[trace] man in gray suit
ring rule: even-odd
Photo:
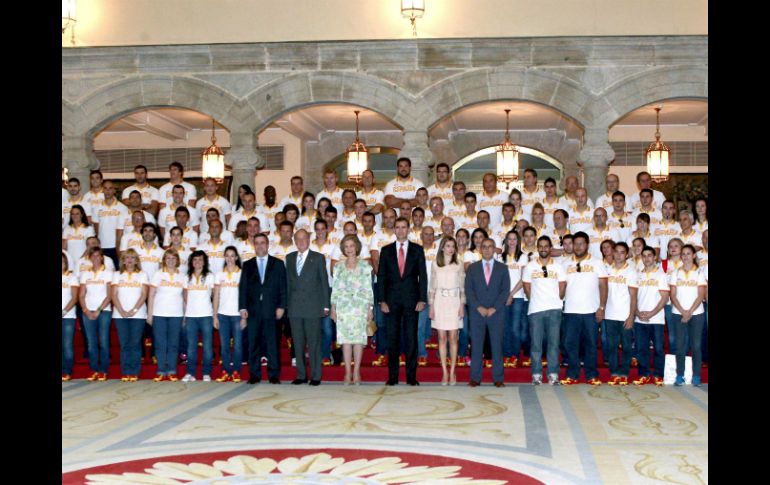
[[[286,264],[288,288],[288,312],[293,340],[293,348],[296,361],[296,378],[291,384],[303,384],[308,383],[305,360],[305,347],[307,343],[310,363],[310,385],[315,386],[320,385],[322,373],[321,342],[321,318],[328,315],[330,311],[330,293],[324,255],[309,249],[309,233],[302,228],[294,236],[297,251],[289,253],[286,258]]]
[[[493,259],[495,252],[495,242],[491,239],[485,238],[481,245],[482,260],[471,264],[466,272],[465,285],[466,299],[469,312],[470,328],[472,344],[471,365],[471,379],[469,383],[471,387],[479,386],[482,378],[482,355],[486,329],[489,333],[493,365],[492,370],[494,385],[498,387],[504,387],[504,376],[502,352],[503,329],[505,310],[505,304],[510,291],[510,276],[506,265]]]

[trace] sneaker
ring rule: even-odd
[[[487,368],[491,368],[492,366],[492,361],[488,359],[484,361],[484,366]]]
[[[700,387],[701,385],[701,377],[699,376],[693,376],[692,379],[692,385],[696,387]]]
[[[400,356],[399,359],[399,365],[400,367],[404,367],[405,365],[405,361],[403,356]]]
[[[122,375],[124,376],[121,376],[121,382],[128,382],[130,381],[130,377],[126,375]]]
[[[651,376],[643,376],[633,381],[633,385],[634,384],[639,386],[653,383],[653,380]]]
[[[152,358],[152,363],[155,365],[157,365],[157,359],[154,355]]]
[[[96,381],[99,376],[99,373],[95,372],[90,376],[86,378],[88,379],[86,380],[91,381]]]
[[[530,358],[527,358],[522,362],[522,366],[525,367],[531,367],[531,360]]]
[[[684,378],[683,376],[677,375],[675,379],[674,385],[677,386],[681,386],[685,383]]]
[[[589,380],[588,383],[589,384],[593,386],[598,386],[602,385],[602,383],[600,379],[596,377]]]
[[[241,382],[241,377],[238,371],[234,371],[230,379],[233,382]]]
[[[654,380],[654,384],[659,387],[661,387],[664,385],[664,381],[662,377],[655,377]]]
[[[70,374],[62,374],[61,378],[62,382],[70,381],[71,379],[72,378]]]
[[[322,365],[325,366],[330,366],[331,364],[331,360],[328,358],[324,358],[322,361]]]
[[[177,376],[172,374],[171,374],[167,376],[167,380],[171,381],[172,382],[176,382],[179,380]]]
[[[296,358],[292,358],[291,362],[291,366],[294,367],[296,367]],[[267,365],[265,364],[267,363],[263,364],[263,365]]]
[[[227,382],[232,380],[231,376],[227,374],[227,372],[223,370],[220,376],[216,380],[216,382]]]
[[[542,376],[540,375],[533,375],[532,378],[532,384],[535,385],[540,385],[542,382]]]
[[[196,381],[196,379],[193,375],[189,374],[187,374],[181,379],[183,383],[184,382],[192,382]]]
[[[380,355],[375,359],[373,360],[371,365],[377,367],[386,365],[386,359],[385,355]]]
[[[106,381],[108,378],[107,374],[105,373],[100,373],[98,376],[98,381]]]
[[[422,357],[418,358],[418,366],[425,367],[423,366],[427,366],[427,358],[425,357]]]
[[[561,385],[558,374],[549,374],[549,378],[548,382],[549,384],[554,386]]]
[[[516,359],[515,357],[505,358],[503,364],[505,368],[515,368],[516,366]]]
[[[211,382],[211,380],[212,380],[210,375],[203,375],[203,379],[201,379],[205,382]]]
[[[425,344],[426,349],[438,349],[438,343],[432,342],[430,342]]]
[[[627,386],[628,384],[628,378],[624,376],[620,378],[619,386]]]
[[[607,383],[608,385],[613,386],[620,385],[621,376],[612,376],[610,380]]]
[[[129,376],[129,381],[132,382],[137,382],[139,379],[140,378],[136,375],[131,375],[133,376]]]
[[[261,366],[267,366],[268,361],[266,357],[262,357],[260,361],[261,362]],[[295,359],[293,357],[292,361],[294,366]],[[245,365],[247,363],[242,363],[242,365]]]
[[[560,383],[563,385],[574,385],[579,383],[579,380],[567,377],[564,379],[560,380]]]
[[[144,346],[148,348],[151,347],[152,347],[152,340],[149,338],[145,338],[144,341]]]
[[[167,380],[167,376],[163,375],[158,375],[153,379],[155,382],[159,382]]]

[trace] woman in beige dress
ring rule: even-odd
[[[465,304],[464,283],[465,273],[463,263],[458,257],[457,242],[450,235],[441,240],[436,258],[432,265],[430,282],[429,299],[430,309],[429,314],[433,328],[437,329],[439,338],[439,351],[443,374],[442,385],[455,385],[456,381],[455,371],[458,349],[458,330],[463,327],[464,309]],[[450,355],[450,374],[447,373],[446,351],[447,337],[449,337]]]

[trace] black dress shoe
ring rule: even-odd
[[[272,377],[268,379],[271,384],[281,384],[281,383],[280,379],[275,377]]]
[[[417,386],[421,384],[415,379],[416,380],[411,380],[407,381],[407,384],[411,386]]]
[[[253,376],[248,379],[248,384],[254,384],[259,383],[261,379]]]
[[[307,379],[294,379],[291,384],[294,385],[298,385],[305,384],[308,382]]]
[[[495,387],[502,388],[500,387],[505,387],[505,385],[503,381],[498,381],[494,382]]]
[[[398,379],[388,379],[385,384],[389,386],[393,386],[398,384]]]
[[[314,386],[318,386],[322,383],[321,382],[320,380],[311,380],[309,383],[309,385]]]
[[[480,383],[474,380],[470,380],[468,385],[471,387],[477,387],[481,384]]]

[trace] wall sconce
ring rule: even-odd
[[[75,34],[74,30],[76,22],[76,0],[62,0],[62,34],[63,36],[68,28],[71,30],[71,41],[72,45],[75,45]]]
[[[409,19],[413,28],[413,36],[417,37],[416,24],[416,18],[422,18],[425,12],[425,0],[401,0],[401,10],[402,16]]]

